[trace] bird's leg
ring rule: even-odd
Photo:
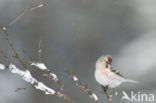
[[[108,89],[108,84],[107,86],[103,86],[101,85],[102,88],[104,92],[108,99],[108,103],[112,103],[111,97],[112,96],[107,93]]]
[[[108,84],[107,86],[103,86],[101,85],[102,88],[104,92],[107,92],[108,88]]]

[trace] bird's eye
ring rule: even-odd
[[[108,58],[109,63],[112,63],[112,59],[113,58],[109,57]]]

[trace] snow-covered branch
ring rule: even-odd
[[[32,65],[30,66],[34,66],[41,70],[47,70],[47,65],[46,67],[44,63],[34,62],[30,64]]]
[[[17,75],[23,79],[25,81],[29,83],[34,85],[36,89],[38,89],[44,92],[45,92],[45,94],[49,95],[53,95],[57,92],[56,91],[48,87],[41,82],[37,81],[34,77],[32,77],[31,73],[27,70],[23,71],[17,68],[14,64],[10,64],[9,66],[6,66],[2,64],[0,64],[0,69],[2,70],[7,69],[12,73]]]
[[[49,72],[47,74],[43,74],[44,77],[52,78],[52,80],[54,80],[58,87],[62,90],[64,89],[64,87],[63,83],[60,82],[56,74],[54,73],[49,69],[47,67],[44,63],[34,62],[33,62],[29,65],[37,67],[38,69],[43,70]]]
[[[40,82],[34,78],[31,74],[29,70],[23,70],[25,71],[18,69],[20,68],[15,67],[17,66],[11,63],[9,66],[3,65],[5,64],[0,64],[0,70],[4,70],[6,69],[10,71],[12,73],[17,75],[23,79],[25,81],[31,84],[37,89],[44,92],[46,95],[54,95],[67,100],[71,102],[72,103],[74,103],[73,100],[72,100],[67,96],[64,94],[60,92],[55,91],[54,89],[50,88],[44,84],[45,83]]]

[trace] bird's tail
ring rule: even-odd
[[[132,80],[130,79],[126,79],[126,82],[135,83],[139,83],[139,81]]]

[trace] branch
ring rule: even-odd
[[[70,73],[67,71],[68,74],[72,76],[73,80],[76,84],[76,86],[77,86],[83,90],[83,91],[88,93],[91,99],[94,99],[92,100],[96,103],[98,103],[98,99],[97,95],[90,90],[87,86],[88,85],[83,85],[79,80],[75,73]]]
[[[38,46],[39,46],[38,55],[39,62],[41,62],[42,58],[41,60],[42,54],[42,45],[41,47],[42,41],[40,39]]]
[[[57,86],[61,88],[62,91],[64,87],[64,86],[59,80],[57,76],[57,75],[47,68],[47,66],[43,63],[35,62],[33,62],[29,65],[37,67],[38,69],[43,70],[49,73],[47,74],[43,74],[44,77],[52,78],[52,80],[54,80],[57,85]]]
[[[69,101],[69,102],[74,103],[69,97],[60,92],[53,90],[55,89],[50,88],[43,83],[36,80],[31,74],[29,70],[21,71],[23,70],[18,69],[15,65],[11,63],[9,66],[8,66],[1,64],[0,65],[0,70],[4,70],[7,69],[12,73],[17,75],[23,79],[25,81],[31,84],[37,89],[44,92],[46,95],[54,95]]]
[[[44,6],[43,4],[39,4],[39,5],[33,7],[29,9],[24,10],[24,12],[23,12],[19,15],[6,26],[6,28],[10,27],[11,26],[21,19],[27,12],[31,12],[31,11],[35,10]]]
[[[18,54],[16,50],[13,45],[8,36],[7,28],[5,27],[0,26],[1,31],[2,30],[6,37],[5,36],[5,40],[9,43],[8,44],[12,51],[14,55],[13,57],[17,59],[23,66],[26,70],[27,67],[25,63],[24,63]]]
[[[109,95],[106,91],[105,93],[106,97],[107,95],[108,103],[112,103],[112,95]]]
[[[45,77],[52,78],[52,80],[54,80],[57,86],[62,90],[63,94],[69,98],[70,98],[70,99],[72,102],[73,103],[77,103],[69,97],[65,92],[64,89],[64,84],[60,82],[57,76],[57,75],[47,68],[47,66],[43,63],[36,62],[32,62],[31,65],[32,66],[34,66],[41,70],[43,70],[49,73],[45,74],[42,75]]]

